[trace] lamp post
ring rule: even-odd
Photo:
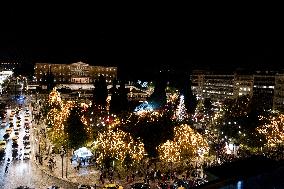
[[[67,179],[68,167],[68,147],[67,145],[66,154],[66,177]]]
[[[64,151],[63,146],[60,153],[60,155],[62,159],[62,179],[63,177],[63,161],[64,155]]]

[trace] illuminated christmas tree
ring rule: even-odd
[[[50,93],[48,99],[48,103],[50,107],[50,108],[54,108],[61,109],[63,107],[63,103],[59,92],[55,89],[57,88],[53,88],[53,89]]]
[[[176,111],[176,116],[175,116],[178,121],[182,121],[186,119],[187,117],[186,108],[184,102],[184,95],[180,95],[180,99],[179,104]]]

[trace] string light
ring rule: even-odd
[[[196,157],[201,155],[202,156],[210,151],[207,143],[201,135],[193,130],[189,125],[184,124],[174,129],[174,137],[173,141],[168,140],[167,142],[162,144],[157,147],[160,157],[161,161],[172,162],[179,162],[193,158],[197,158]]]

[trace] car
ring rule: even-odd
[[[23,160],[27,160],[30,159],[30,153],[26,152],[24,152],[23,159]]]
[[[29,136],[27,135],[26,134],[23,138],[23,140],[29,140]]]
[[[25,153],[29,153],[30,154],[31,153],[31,149],[25,149],[24,151]]]
[[[18,115],[17,118],[18,120],[16,121],[20,121],[21,119],[20,115],[19,117]]]
[[[6,123],[3,123],[2,121],[1,126],[2,127],[6,127]]]
[[[30,133],[28,128],[27,130],[26,128],[25,133]]]
[[[178,179],[173,182],[173,187],[176,188],[181,187],[186,188],[190,188],[190,186],[189,182],[184,180]]]
[[[34,189],[36,188],[32,188],[27,186],[20,186],[14,189]]]
[[[19,128],[17,127],[18,128],[14,128],[15,133],[16,131],[19,132]]]
[[[12,146],[13,149],[18,148],[19,145],[17,144],[18,143],[13,141]]]
[[[171,187],[171,183],[169,182],[165,182],[167,181],[163,182],[158,182],[156,188],[161,189],[167,189]]]
[[[0,153],[0,160],[4,160],[5,158],[5,150],[1,150]]]
[[[12,132],[12,128],[7,128],[6,131],[6,133],[11,134]]]
[[[9,133],[5,133],[3,136],[4,140],[7,141],[9,140],[10,134]]]
[[[64,188],[54,185],[50,186],[46,189],[62,189]]]
[[[119,185],[111,183],[106,185],[102,188],[105,189],[123,189],[123,187]]]
[[[25,144],[24,149],[28,149],[27,150],[31,149],[31,147],[30,142],[26,143]]]
[[[16,122],[17,124],[21,124],[19,123],[22,121],[18,120]]]
[[[6,148],[6,141],[0,141],[0,151],[7,149]]]
[[[146,183],[136,183],[131,185],[131,189],[150,189],[150,185]]]
[[[14,142],[18,142],[17,141],[19,138],[19,136],[14,136],[13,138],[12,136],[12,141]]]
[[[23,143],[25,146],[28,145],[30,145],[30,140],[24,140]]]
[[[14,135],[15,134],[17,137],[19,135],[19,131],[15,131]]]
[[[78,189],[93,189],[95,188],[89,185],[81,184],[78,186]]]
[[[30,133],[27,133],[24,135],[29,137],[30,135]]]
[[[13,125],[13,122],[9,122],[9,127],[13,127],[14,123]]]
[[[12,157],[15,158],[18,156],[18,149],[17,148],[13,148],[12,151]]]

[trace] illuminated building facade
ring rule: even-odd
[[[222,101],[228,98],[237,98],[238,96],[247,95],[252,99],[258,110],[267,110],[271,109],[283,111],[284,113],[284,74],[280,74],[273,72],[267,72],[269,71],[261,72],[259,71],[255,73],[247,74],[236,74],[238,73],[230,74],[226,73],[222,74],[217,74],[212,72],[200,71],[193,71],[191,76],[192,84],[192,90],[195,95],[199,98],[209,98],[215,101]]]
[[[275,83],[274,96],[273,105],[273,109],[278,110],[282,112],[284,112],[284,74],[276,74],[275,77]]]
[[[234,75],[232,74],[217,74],[209,72],[195,71],[194,71],[191,77],[192,79],[192,90],[195,95],[199,98],[209,98],[213,100],[214,101],[220,100],[228,98],[233,98],[234,96]]]
[[[253,101],[256,106],[257,110],[268,110],[273,108],[274,91],[275,83],[275,74],[264,73],[261,73],[253,75],[254,79],[253,90],[253,98],[252,96]]]
[[[253,75],[241,75],[235,74],[234,79],[234,97],[236,97],[245,95],[249,95],[251,99],[253,92]]]
[[[57,83],[61,83],[86,84],[92,83],[101,75],[105,77],[107,83],[111,83],[113,79],[117,79],[117,67],[92,66],[88,64],[81,62],[76,62],[78,63],[66,64],[60,64],[40,63],[36,63],[34,68],[35,72],[35,80],[38,84],[39,83],[43,80],[45,74],[49,72],[49,70],[50,70],[54,77],[54,82]]]
[[[19,63],[15,62],[0,62],[0,71],[12,71],[17,67],[19,66]]]

